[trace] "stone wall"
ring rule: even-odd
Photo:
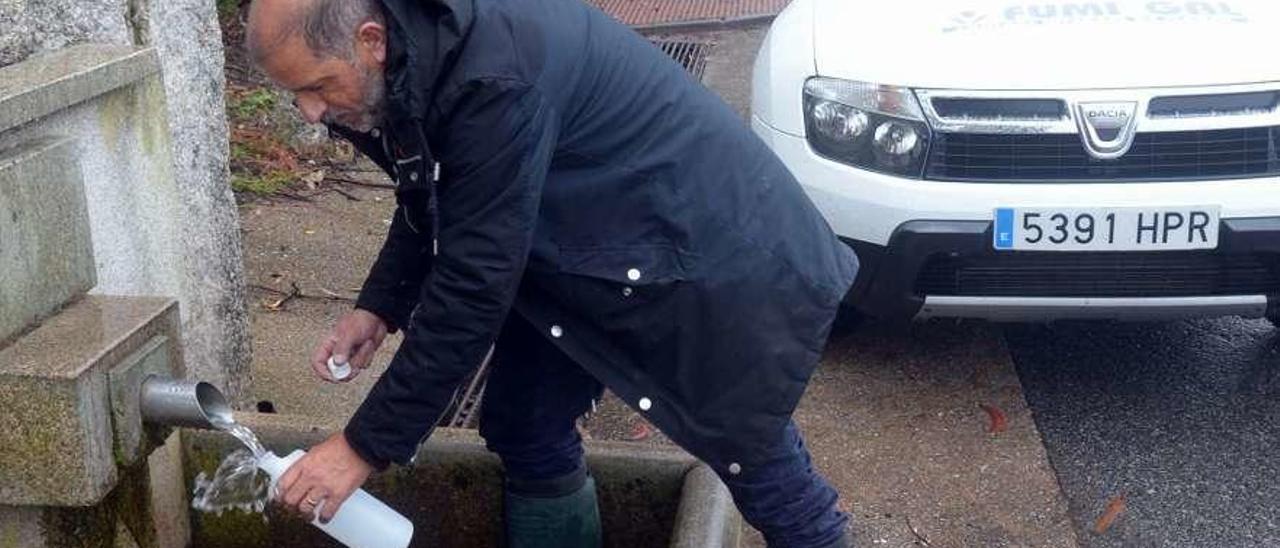
[[[228,179],[222,43],[214,0],[0,0],[0,67],[83,43],[154,46],[162,69],[156,81],[114,92],[58,113],[45,120],[30,120],[0,139],[0,147],[42,134],[76,138],[81,148],[80,167],[85,174],[97,261],[97,294],[174,296],[180,299],[189,374],[219,386],[236,402],[247,393],[250,356],[238,216]],[[139,110],[139,105],[164,104],[163,112]],[[5,82],[0,82],[0,96],[4,95]]]
[[[128,0],[0,0],[0,67],[13,64],[39,52],[55,51],[74,44],[87,42],[115,44],[133,44],[133,34],[128,21],[130,11]]]

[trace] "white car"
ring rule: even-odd
[[[1137,319],[1232,315],[1280,318],[1280,61],[1274,49],[1280,30],[1280,3],[1274,0],[1021,2],[1016,0],[795,0],[775,21],[756,61],[753,86],[753,127],[797,177],[839,236],[855,249],[864,267],[848,301],[864,312],[888,318],[972,317],[1004,321],[1033,321],[1062,318]]]

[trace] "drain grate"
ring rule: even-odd
[[[625,24],[633,26],[648,26],[687,23],[716,23],[774,16],[787,6],[790,0],[588,0],[594,5]]]
[[[665,40],[652,40],[653,44],[691,73],[696,79],[701,80],[705,71],[707,56],[711,48],[711,44],[707,42],[700,42]]]

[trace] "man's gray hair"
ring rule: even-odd
[[[385,19],[379,0],[308,0],[287,16],[288,20],[279,22],[273,34],[266,35],[250,31],[246,37],[246,47],[255,61],[260,64],[266,55],[289,39],[301,33],[309,49],[319,57],[329,56],[349,60],[353,58],[355,49],[355,34],[358,26],[370,21],[385,25]]]
[[[346,59],[352,58],[355,50],[355,32],[360,25],[370,21],[384,24],[384,16],[378,0],[315,0],[303,17],[303,34],[308,47],[318,55],[326,55]]]

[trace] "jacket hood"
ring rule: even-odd
[[[432,101],[439,81],[453,63],[471,29],[474,19],[474,0],[381,0],[387,22],[388,38],[385,74],[387,85],[387,123],[394,125],[423,120]]]

